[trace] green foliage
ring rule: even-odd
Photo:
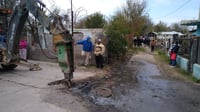
[[[112,32],[110,32],[109,36],[108,34],[109,38],[108,36],[109,40],[108,49],[109,57],[112,58],[117,58],[121,57],[125,55],[127,51],[127,44],[126,40],[125,40],[120,32],[114,31]]]
[[[153,29],[155,30],[152,30],[156,32],[169,31],[175,31],[185,33],[189,32],[188,31],[188,30],[187,26],[181,26],[180,23],[174,23],[169,26],[165,23],[161,21],[157,24],[155,25],[154,25]]]
[[[124,35],[130,33],[130,29],[126,27],[127,25],[127,23],[125,17],[120,13],[117,14],[117,15],[113,17],[109,24],[105,27],[106,29],[106,34],[108,35],[109,39],[108,49],[109,57],[116,58],[117,58],[121,57],[125,55],[127,51],[126,46],[127,48],[127,42],[124,37]]]
[[[103,28],[106,22],[106,20],[105,20],[103,15],[101,13],[97,12],[87,17],[85,22],[86,28]]]
[[[185,77],[186,77],[190,80],[194,82],[199,83],[199,80],[197,78],[193,77],[191,73],[180,68],[181,67],[177,67],[175,68],[177,72],[181,74]],[[168,57],[165,53],[159,52],[159,53],[158,57],[160,58],[156,58],[163,62],[168,63],[169,63],[170,59],[169,60],[169,55]]]
[[[156,32],[169,31],[171,29],[167,26],[168,25],[161,21],[156,25],[154,27],[154,31]]]
[[[153,22],[152,24],[151,20],[145,11],[146,7],[146,0],[140,1],[127,0],[125,5],[121,8],[123,9],[117,11],[115,15],[111,18],[111,24],[115,24],[112,26],[115,27],[121,31],[124,35],[129,34],[133,34],[135,36],[140,36],[146,34],[152,30]]]
[[[86,18],[83,18],[81,19],[76,23],[74,27],[77,28],[86,28],[85,22],[86,20]]]
[[[125,5],[122,7],[122,11],[121,11],[123,16],[124,16],[127,22],[127,26],[125,27],[129,27],[127,28],[131,29],[131,34],[135,34],[133,35],[138,36],[144,35],[144,34],[149,32],[150,31],[153,24],[152,23],[147,14],[145,10],[147,5],[146,0],[139,1],[131,0],[127,0]]]
[[[186,77],[190,80],[197,83],[200,83],[199,80],[200,82],[200,80],[194,77],[191,73],[180,68],[177,68],[177,71],[182,74],[182,75]]]
[[[159,60],[163,62],[169,63],[170,59],[169,56],[165,55],[167,54],[159,51],[158,52],[159,56],[158,54],[159,58]]]
[[[113,58],[114,57],[122,57],[126,54],[128,45],[130,39],[126,39],[128,35],[139,36],[140,36],[146,33],[151,29],[153,24],[146,14],[145,11],[146,5],[146,1],[144,0],[141,2],[139,1],[127,0],[125,5],[121,8],[123,9],[117,11],[112,17],[109,22],[110,23],[105,26],[106,33],[109,37],[109,42],[108,46],[109,56]]]
[[[118,13],[115,17],[114,15],[111,22],[110,20],[110,24],[108,24],[107,29],[106,28],[108,35],[110,32],[117,31],[121,33],[122,36],[122,34],[126,35],[124,34],[128,34],[132,31],[131,30],[128,26],[127,28],[128,23],[125,18],[122,14]]]

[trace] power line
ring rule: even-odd
[[[187,4],[192,0],[188,0],[185,2],[176,9],[172,11],[164,16],[160,17],[161,18],[167,17],[174,14],[175,13],[179,10],[183,8],[186,4]]]

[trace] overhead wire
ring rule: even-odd
[[[162,18],[167,17],[172,15],[181,9],[191,1],[193,0],[188,0],[184,2],[184,3],[174,10],[165,15],[165,16],[159,17],[157,18]]]

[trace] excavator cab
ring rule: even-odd
[[[0,8],[0,62],[3,67],[7,68],[7,66],[3,64],[2,64],[5,60],[6,45],[6,36],[8,25],[8,20],[12,13],[12,10],[3,8]],[[12,68],[15,66],[11,65],[9,65],[13,67]]]
[[[12,13],[12,11],[8,9],[6,9],[0,8],[0,49],[1,49],[5,48],[6,38],[6,33],[8,26],[8,19]]]

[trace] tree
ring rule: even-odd
[[[103,28],[106,22],[105,18],[104,20],[104,15],[100,14],[102,13],[97,12],[95,13],[94,13],[88,16],[87,17],[85,22],[86,28]]]
[[[150,26],[151,28],[152,24],[148,24],[152,22],[151,21],[148,16],[146,12],[145,14],[145,10],[147,5],[146,0],[140,0],[142,1],[138,0],[139,1],[131,0],[127,0],[126,3],[126,5],[122,7],[122,13],[125,17],[127,22],[128,22],[128,26],[126,26],[130,28],[128,29],[131,29],[131,33],[132,33],[137,36],[143,35],[144,34],[148,32]]]
[[[131,0],[127,0],[125,5],[112,16],[109,22],[105,28],[107,36],[108,34],[109,40],[108,48],[109,52],[109,56],[110,56],[113,58],[125,55],[127,50],[127,47],[130,47],[132,43],[132,39],[130,39],[130,36],[139,36],[143,35],[148,32],[152,29],[153,24],[149,18],[149,17],[145,11],[146,6],[146,2],[145,0],[139,1]]]
[[[166,31],[170,31],[170,27],[166,26],[168,25],[163,22],[161,20],[159,23],[154,26],[154,32],[159,32]]]
[[[87,16],[87,10],[85,8],[81,7],[80,7],[74,11],[74,19],[73,17],[74,21],[74,25],[76,26],[77,25],[77,21],[81,19],[81,17]],[[85,14],[82,14],[82,12],[85,12]]]
[[[170,26],[172,30],[184,33],[188,32],[187,31],[187,27],[185,26],[180,25],[180,23],[175,23]]]
[[[126,27],[128,26],[128,23],[124,15],[119,11],[120,12],[117,12],[115,16],[111,17],[113,18],[111,19],[109,24],[107,24],[107,29],[106,29],[108,34],[110,33],[108,32],[116,31],[122,34],[123,35],[131,33],[131,31],[130,27]]]
[[[106,35],[107,35],[109,40],[108,49],[109,52],[108,53],[109,59],[115,59],[115,58],[119,59],[119,57],[123,57],[126,53],[127,49],[126,49],[128,45],[127,46],[127,42],[125,38],[125,34],[126,34],[130,33],[130,29],[127,26],[127,22],[125,18],[125,16],[123,16],[121,12],[119,12],[114,16],[113,17],[109,24],[107,24],[105,28],[106,28]]]
[[[75,24],[75,28],[86,28],[86,27],[85,23],[87,18],[86,17],[81,19]]]
[[[116,31],[112,31],[108,36],[109,43],[108,46],[108,51],[109,51],[108,53],[109,59],[119,59],[119,58],[124,56],[126,54],[127,50],[127,42],[124,38],[124,37],[120,32]]]

